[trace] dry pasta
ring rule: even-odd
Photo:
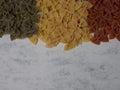
[[[11,39],[11,40],[20,39],[31,37],[32,35],[38,33],[38,28],[36,24],[38,21],[39,20],[38,17],[37,12],[38,14],[39,10],[36,6],[35,0],[0,0],[0,37],[2,37],[4,35],[9,34]]]
[[[67,50],[71,49],[85,41],[89,41],[90,39],[90,35],[88,26],[86,20],[88,14],[87,9],[88,9],[92,6],[88,1],[84,0],[36,0],[37,2],[37,7],[41,10],[40,15],[40,22],[38,23],[39,29],[39,38],[46,43],[46,47],[53,47],[59,44],[59,43],[63,43],[65,44],[64,49]]]
[[[88,10],[89,14],[88,15],[87,21],[90,29],[90,32],[93,34],[92,37],[91,41],[94,43],[99,45],[102,42],[108,42],[110,38],[111,39],[116,38],[120,41],[120,0],[87,0],[93,4],[93,7]]]
[[[35,34],[30,37],[29,38],[29,39],[32,43],[36,45],[38,41],[38,36]]]

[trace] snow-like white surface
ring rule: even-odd
[[[8,36],[4,36],[0,41],[0,90],[120,90],[120,44],[117,40],[113,40],[108,43],[98,46],[91,43],[85,43],[82,45],[72,50],[68,51],[64,51],[63,49],[63,45],[58,45],[60,46],[51,49],[47,49],[42,42],[40,42],[35,46],[30,43],[27,39],[23,40],[16,40],[12,42],[10,41]]]

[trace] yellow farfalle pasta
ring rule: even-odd
[[[69,50],[80,44],[85,41],[89,41],[90,37],[88,26],[86,20],[88,14],[87,9],[89,9],[92,5],[86,0],[36,0],[37,2],[37,7],[41,10],[40,15],[40,22],[38,23],[39,29],[39,38],[46,43],[46,47],[53,47],[59,44],[59,43],[63,43],[65,44],[64,48],[65,50]]]
[[[34,36],[33,34],[30,38],[29,36],[29,39],[32,43],[36,45],[38,41],[38,36],[34,34]]]

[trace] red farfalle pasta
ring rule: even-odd
[[[88,14],[89,12],[87,19],[88,24],[90,29],[90,31],[93,36],[91,40],[92,42],[96,44],[100,44],[100,42],[108,42],[110,38],[111,39],[117,38],[120,42],[120,0],[88,0],[92,5],[93,3],[93,7],[88,10]]]

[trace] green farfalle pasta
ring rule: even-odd
[[[38,14],[39,10],[40,9],[36,8],[36,4],[35,0],[0,0],[0,37],[2,37],[4,35],[9,34],[11,39],[12,40],[25,38],[29,37],[28,38],[32,36],[33,34],[37,34],[38,32],[38,28],[36,24],[37,23],[39,19],[37,18],[39,18]]]

